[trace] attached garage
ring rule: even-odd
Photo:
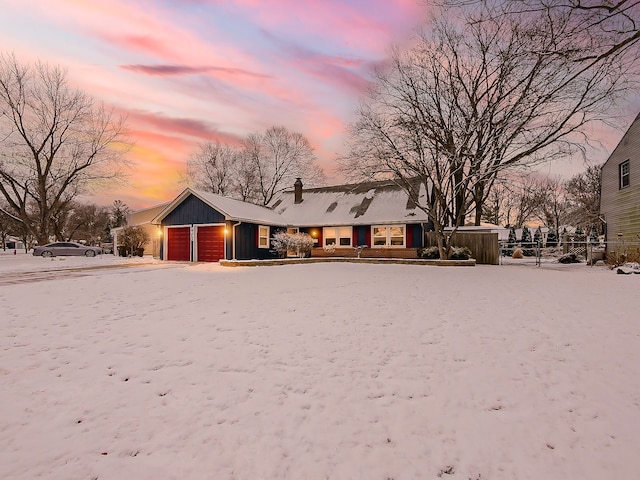
[[[164,260],[179,261],[216,262],[225,259],[241,260],[263,258],[275,258],[275,254],[269,248],[269,232],[275,228],[282,228],[280,215],[265,207],[252,204],[210,193],[187,188],[155,217],[151,223],[160,227],[162,232],[160,258]]]
[[[167,229],[167,260],[180,261],[191,261],[191,229],[189,225],[184,227],[171,227]]]
[[[224,251],[225,243],[224,230],[224,226],[197,226],[196,232],[197,254],[196,261],[205,262],[216,262],[225,258]]]

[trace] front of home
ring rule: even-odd
[[[417,258],[416,250],[424,245],[424,232],[430,229],[427,215],[412,202],[404,191],[392,181],[383,181],[307,189],[303,190],[299,179],[291,191],[282,192],[268,207],[264,207],[193,189],[187,188],[151,221],[160,228],[162,236],[160,258],[165,260],[211,262],[222,260],[242,260],[275,258],[275,253],[271,251],[271,237],[278,231],[308,233],[314,240],[313,256],[339,255],[353,256],[360,252],[365,256]],[[424,185],[416,184],[416,191],[426,198],[427,190]]]

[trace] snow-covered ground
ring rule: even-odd
[[[91,270],[53,280],[0,286],[0,477],[4,479],[336,479],[589,480],[637,478],[640,467],[640,325],[638,307],[640,275],[617,275],[609,269],[582,265],[525,266],[516,264],[454,268],[398,265],[319,264],[240,268],[178,264],[165,268],[143,258],[139,268]],[[24,255],[0,255],[0,277],[65,265],[90,266],[129,261],[113,257],[45,260]]]

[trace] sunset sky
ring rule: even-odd
[[[429,13],[422,0],[147,0],[2,0],[0,11],[0,51],[15,54],[20,62],[40,60],[66,67],[71,82],[128,117],[130,135],[135,144],[130,156],[134,161],[128,183],[95,193],[94,202],[107,205],[119,198],[136,209],[171,200],[186,185],[180,181],[186,158],[199,142],[210,140],[236,144],[249,133],[265,131],[270,126],[281,125],[308,137],[331,183],[341,182],[333,173],[335,155],[343,151],[346,124],[353,120],[358,101],[374,66],[384,61],[391,44],[400,44],[408,40],[412,31]],[[605,148],[612,149],[623,133],[619,132],[607,135]],[[629,119],[636,115],[639,103],[629,107]]]

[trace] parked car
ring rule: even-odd
[[[70,256],[68,255],[93,257],[98,254],[102,254],[102,248],[98,247],[88,246],[73,242],[55,242],[42,246],[38,246],[33,249],[33,255],[36,256],[48,257],[59,256]]]

